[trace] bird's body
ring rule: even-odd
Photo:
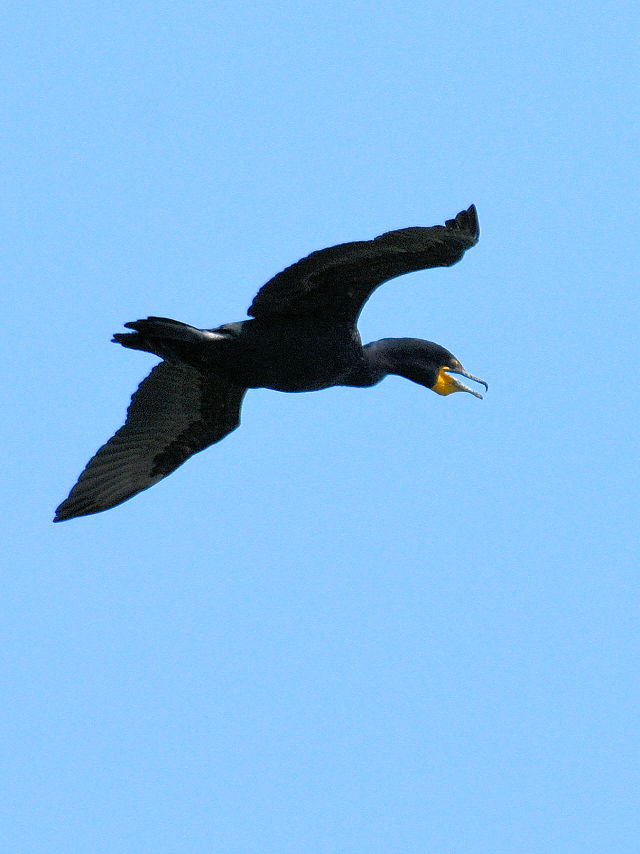
[[[267,388],[288,392],[314,391],[341,384],[348,374],[362,359],[362,346],[358,330],[350,323],[321,321],[306,317],[283,318],[275,316],[227,324],[211,330],[200,330],[162,318],[153,318],[137,322],[136,328],[144,328],[145,350],[154,333],[160,338],[157,355],[187,363],[203,371],[225,376],[246,388]],[[126,339],[132,336],[123,335],[120,344],[132,346]],[[176,341],[171,340],[172,334],[181,336]],[[190,335],[192,340],[183,340]]]
[[[409,271],[453,264],[478,240],[478,222],[473,205],[445,225],[388,232],[375,240],[344,244],[311,254],[274,277],[259,291],[249,310],[252,319],[204,330],[168,318],[152,317],[124,325],[133,332],[116,334],[113,340],[128,348],[154,353],[164,360],[142,382],[129,407],[125,425],[93,456],[67,499],[57,508],[55,521],[95,513],[117,505],[166,476],[194,453],[223,438],[239,425],[241,404],[246,389],[262,387],[285,392],[315,391],[337,385],[364,387],[377,383],[388,374],[397,374],[444,395],[463,390],[481,396],[450,375],[454,372],[486,385],[466,372],[451,353],[439,345],[419,339],[383,339],[363,346],[356,324],[362,306],[375,287]]]

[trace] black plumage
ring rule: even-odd
[[[389,232],[373,240],[347,243],[312,253],[278,274],[260,289],[248,311],[252,319],[205,331],[168,318],[154,317],[125,324],[132,332],[116,334],[113,340],[128,348],[154,353],[163,359],[151,372],[132,397],[125,424],[91,459],[67,499],[58,507],[54,522],[94,513],[116,506],[171,473],[190,456],[222,439],[239,425],[241,403],[247,388],[265,387],[288,392],[312,391],[337,385],[366,387],[377,383],[388,374],[397,374],[445,395],[459,390],[481,396],[451,375],[460,374],[486,386],[485,382],[467,374],[454,356],[440,345],[419,339],[383,339],[363,346],[355,323],[366,300],[381,283],[412,271],[455,264],[477,241],[480,232],[474,205],[441,226],[408,228]]]

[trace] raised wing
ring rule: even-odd
[[[101,448],[89,462],[68,497],[57,509],[54,521],[60,521],[105,510],[117,505],[154,484],[172,472],[195,453],[222,439],[239,425],[241,404],[245,389],[213,375],[204,376],[194,368],[162,362],[155,367],[133,395],[124,426]]]
[[[379,285],[393,278],[413,271],[442,266],[449,266],[460,260],[466,250],[478,242],[479,229],[475,205],[471,206],[441,226],[409,228],[388,232],[372,240],[347,243],[315,252],[280,272],[260,289],[247,313],[255,318],[273,315],[293,316],[310,315],[325,319],[355,322],[366,300]]]

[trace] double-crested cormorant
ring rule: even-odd
[[[133,332],[114,335],[113,340],[128,348],[150,352],[162,358],[132,396],[125,424],[90,460],[67,499],[57,509],[54,522],[95,513],[116,506],[170,474],[195,453],[222,439],[239,425],[241,402],[247,389],[261,387],[290,392],[314,391],[338,385],[361,387],[373,386],[388,374],[397,374],[444,395],[463,390],[481,398],[451,374],[459,374],[487,387],[487,383],[468,374],[450,352],[435,343],[414,338],[384,339],[363,345],[355,323],[366,300],[381,283],[412,271],[455,264],[478,240],[479,231],[476,211],[473,205],[442,226],[409,228],[388,232],[372,240],[342,244],[313,253],[279,273],[260,289],[247,313],[254,318],[205,331],[168,318],[154,317],[125,324]]]

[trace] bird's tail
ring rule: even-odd
[[[128,333],[115,333],[112,341],[128,348],[152,353],[170,362],[179,363],[186,363],[197,367],[201,361],[203,345],[211,333],[169,318],[151,316],[143,320],[126,323],[125,327],[135,331]]]

